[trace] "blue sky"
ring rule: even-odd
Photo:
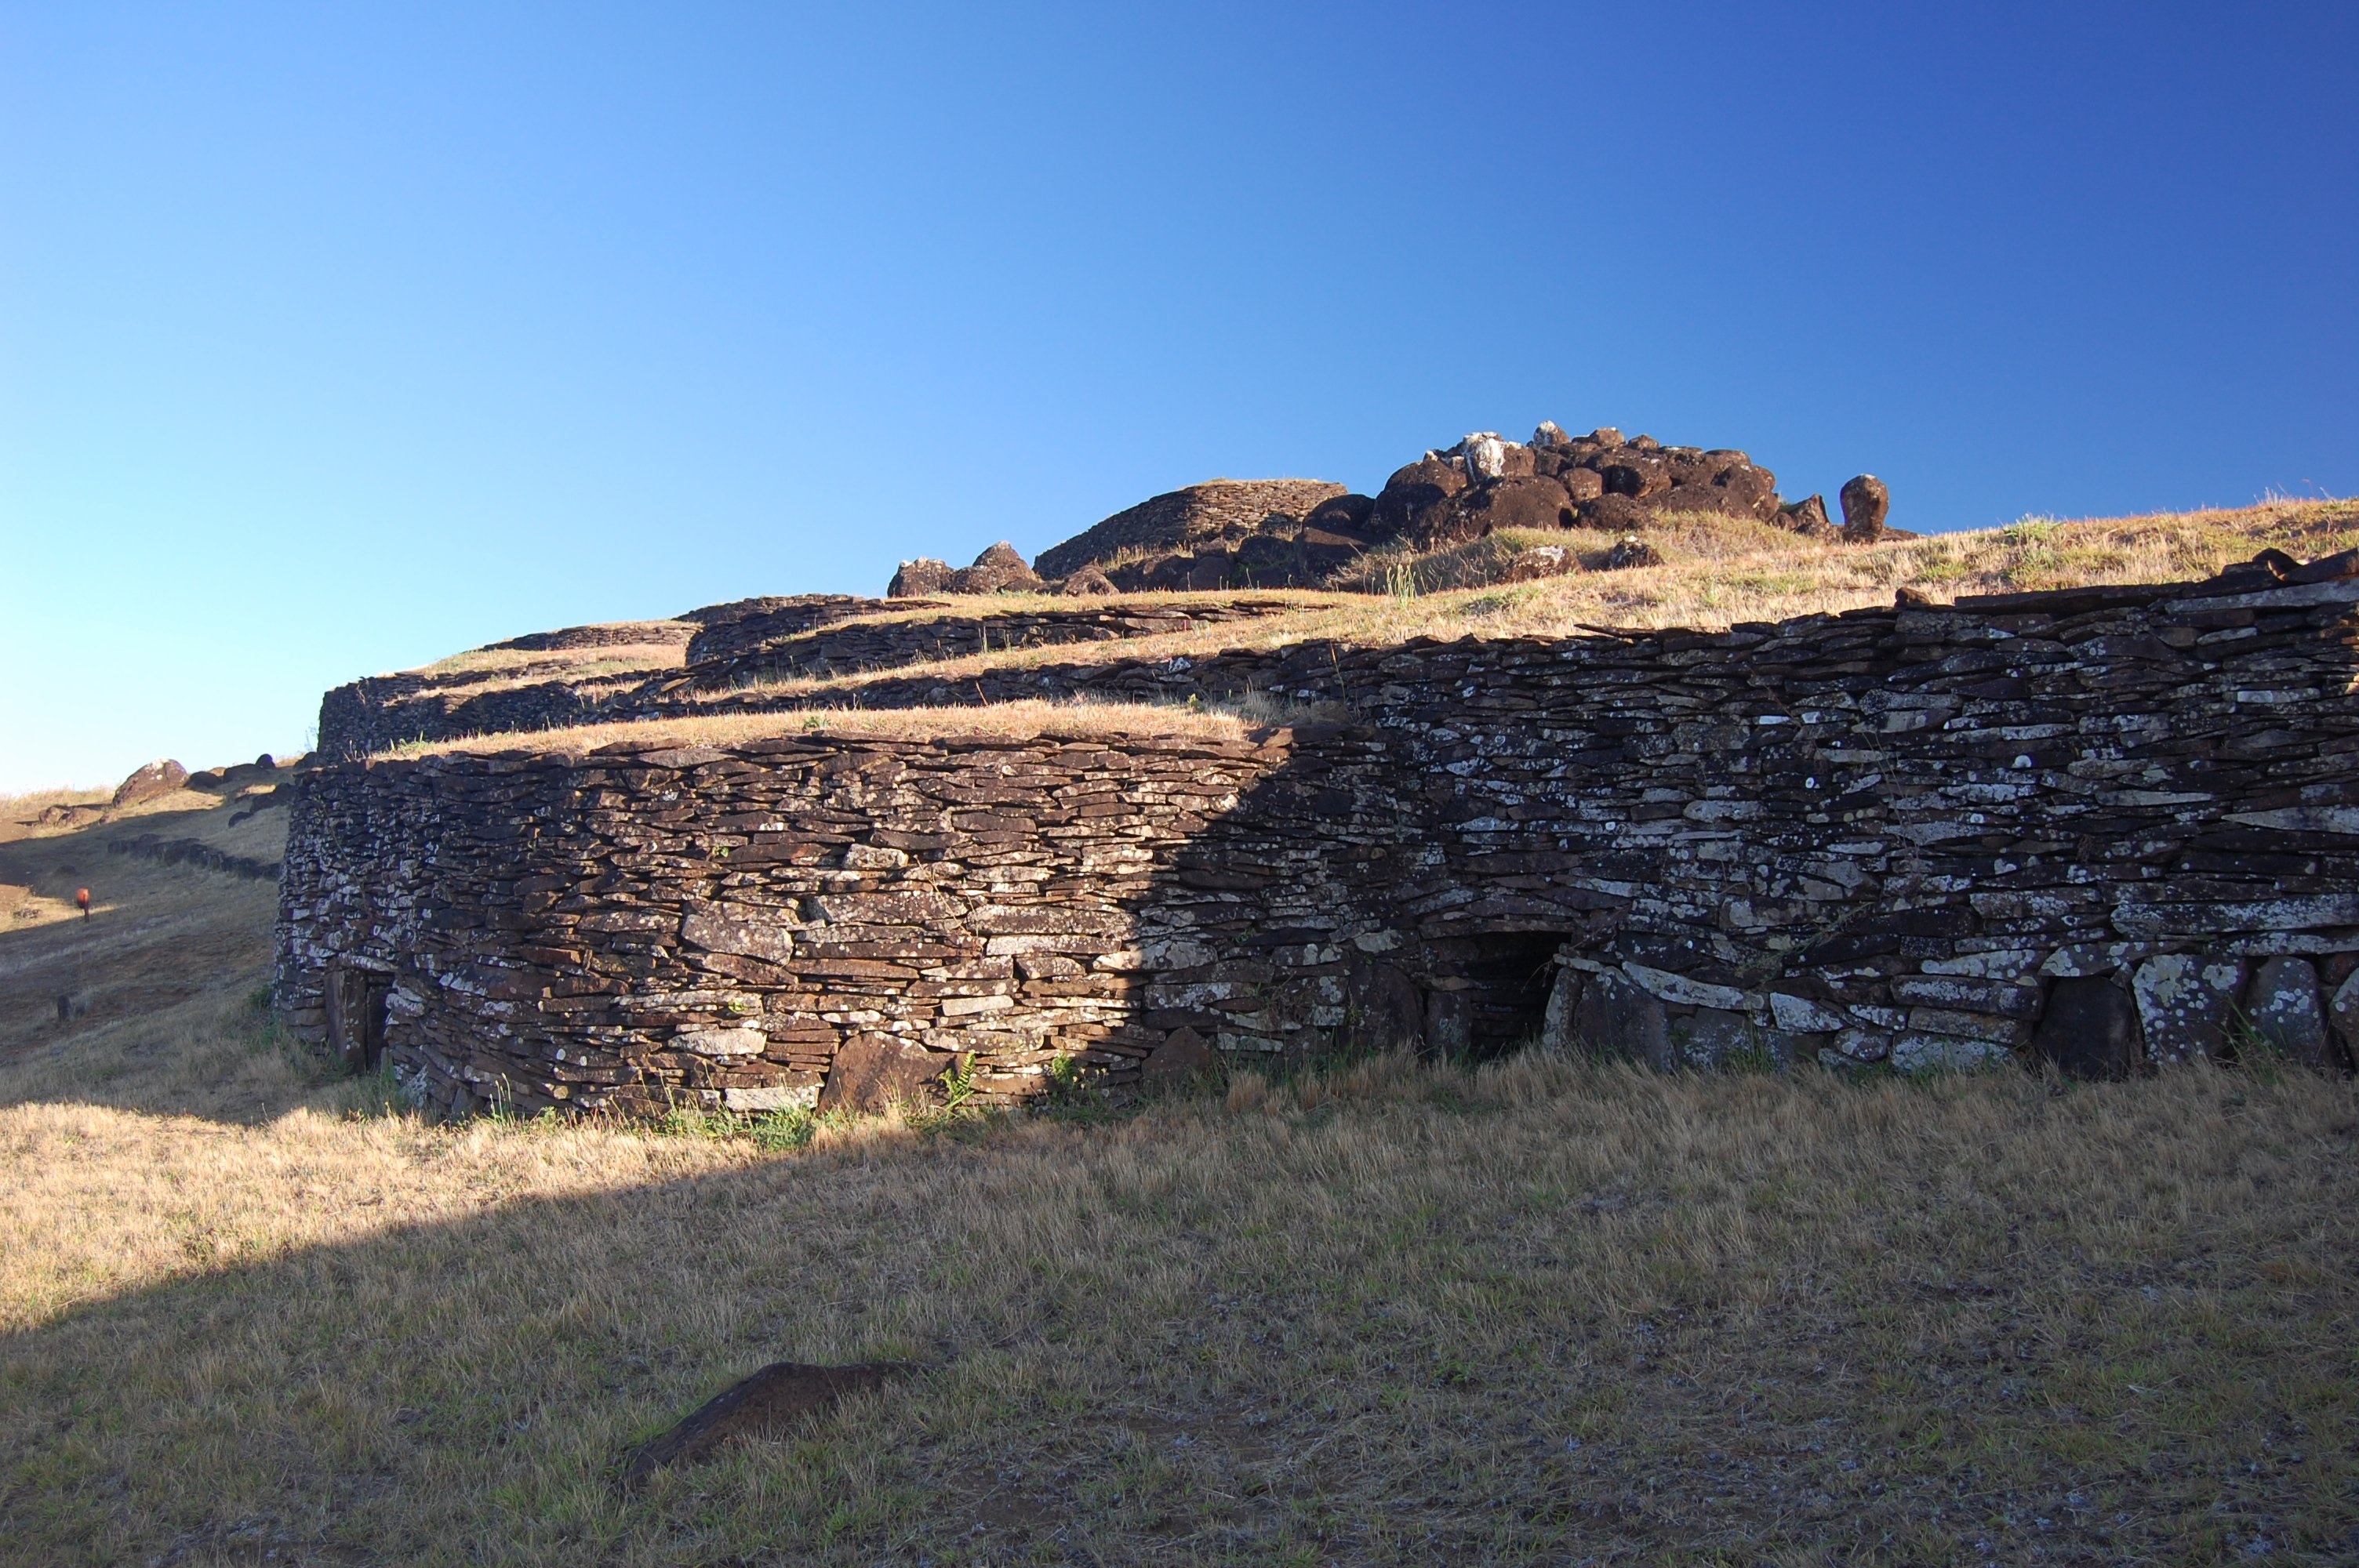
[[[535,628],[676,611],[751,593],[879,589],[903,557],[969,557],[1003,536],[1030,554],[1150,493],[1211,476],[1316,475],[1367,490],[1429,445],[1550,418],[1750,451],[1796,496],[1874,470],[1892,485],[1896,523],[1934,529],[2359,489],[2359,7],[1550,6],[904,7],[498,5],[0,5],[0,790],[112,780],[159,753],[199,766],[302,745],[323,687]]]

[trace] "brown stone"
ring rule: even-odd
[[[110,803],[116,807],[134,805],[171,793],[186,784],[190,775],[183,766],[175,760],[161,759],[144,765],[126,777],[114,793]]]
[[[901,562],[887,589],[887,599],[924,597],[949,591],[955,570],[945,561],[926,557]]]
[[[1113,595],[1120,591],[1098,564],[1091,563],[1070,575],[1062,582],[1060,590],[1063,595],[1076,597]]]
[[[1839,535],[1828,514],[1821,495],[1813,494],[1799,501],[1778,507],[1775,519],[1780,525],[1807,537],[1832,538]]]
[[[920,1369],[910,1363],[871,1363],[832,1367],[782,1362],[771,1364],[729,1388],[629,1455],[618,1480],[625,1491],[643,1486],[658,1470],[699,1462],[731,1442],[774,1440],[788,1434],[799,1421],[822,1413],[846,1397],[878,1388]]]
[[[1537,580],[1567,574],[1578,564],[1571,551],[1561,546],[1539,546],[1522,550],[1510,559],[1501,580],[1508,582]]]
[[[1636,535],[1625,535],[1610,549],[1603,563],[1606,569],[1616,570],[1663,565],[1663,556],[1653,546]]]
[[[1193,1029],[1184,1026],[1171,1031],[1146,1059],[1141,1072],[1146,1084],[1158,1087],[1180,1087],[1191,1081],[1217,1076],[1223,1067],[1219,1053]]]
[[[1322,502],[1303,519],[1305,530],[1320,530],[1330,534],[1362,538],[1367,535],[1376,505],[1375,498],[1356,493],[1346,493]]]
[[[1462,470],[1444,460],[1429,457],[1395,471],[1376,499],[1366,526],[1381,540],[1418,534],[1427,515],[1467,487],[1468,478]]]
[[[1484,535],[1502,529],[1544,530],[1570,526],[1573,517],[1569,496],[1561,484],[1552,477],[1510,477],[1478,486],[1458,498],[1457,503],[1466,526]]]
[[[839,1049],[817,1103],[821,1110],[847,1110],[867,1114],[881,1113],[893,1104],[919,1105],[930,1098],[935,1083],[954,1065],[952,1057],[927,1052],[922,1046],[882,1033],[867,1033],[853,1036]]]
[[[1045,590],[1047,584],[1009,544],[1003,540],[984,551],[971,567],[953,574],[947,588],[952,593],[972,595]]]
[[[1888,488],[1876,477],[1862,474],[1845,482],[1838,493],[1844,518],[1842,529],[1843,538],[1850,544],[1872,544],[1885,536],[1885,528],[1890,504]]]

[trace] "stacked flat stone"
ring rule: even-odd
[[[870,1083],[889,1057],[918,1079],[970,1055],[987,1095],[1022,1097],[1064,1055],[1127,1084],[1161,1051],[1298,1054],[1332,1044],[1491,1050],[1526,1033],[1671,1065],[1751,1059],[1920,1067],[2038,1058],[2091,1076],[2265,1045],[2322,1067],[2341,1064],[2359,1026],[2358,581],[2348,560],[2298,568],[2281,557],[2208,583],[2069,590],[1690,632],[1250,652],[1127,665],[1136,679],[1343,703],[1353,719],[1224,747],[1134,736],[1089,741],[887,740],[821,733],[719,749],[442,757],[323,768],[299,784],[283,880],[278,998],[300,1029],[320,1032],[339,969],[381,978],[388,1054],[443,1103],[777,1105],[820,1093],[842,1061]],[[1104,667],[1074,666],[1064,690],[1136,695]]]
[[[1157,601],[1106,607],[1020,611],[981,615],[953,611],[917,619],[849,620],[808,633],[765,642],[734,655],[695,661],[688,677],[696,688],[725,688],[755,681],[883,670],[1011,649],[1125,641],[1191,632],[1205,626],[1240,622],[1295,611],[1299,606],[1284,599],[1241,599],[1180,605]]]

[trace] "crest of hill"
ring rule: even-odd
[[[1040,554],[1034,568],[1043,578],[1061,579],[1091,564],[1101,564],[1126,552],[1179,549],[1231,531],[1256,533],[1274,522],[1298,524],[1324,502],[1347,493],[1344,486],[1329,481],[1299,479],[1245,481],[1217,479],[1156,496],[1108,517],[1078,535]]]

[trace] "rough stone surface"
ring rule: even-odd
[[[944,560],[929,557],[901,561],[886,593],[888,599],[928,598],[951,591],[956,569]]]
[[[1874,476],[1862,474],[1846,481],[1838,493],[1844,518],[1841,532],[1846,543],[1873,544],[1884,536],[1890,506],[1888,487]]]
[[[802,732],[729,745],[436,755],[310,769],[296,783],[282,889],[277,999],[299,1031],[323,1029],[323,974],[341,960],[388,976],[386,1058],[422,1093],[453,1106],[726,1104],[730,1090],[815,1088],[862,1034],[974,1057],[979,1097],[1020,1099],[1062,1055],[1119,1087],[1175,1029],[1191,1028],[1226,1058],[1304,1053],[1345,1040],[1499,1050],[1549,1029],[1549,962],[1592,976],[1571,997],[1572,1038],[1669,1065],[1674,1021],[1716,1008],[1835,1065],[2030,1054],[2103,1074],[2139,1063],[2136,973],[2165,956],[2259,964],[2272,978],[2246,1011],[2317,1018],[2317,964],[2347,977],[2359,952],[2359,710],[2347,696],[2359,658],[2359,578],[2298,583],[2275,570],[2265,580],[2116,587],[1806,617],[1734,629],[1354,646],[1332,642],[996,670],[971,678],[886,672],[827,697],[869,708],[1072,697],[1173,703],[1244,697],[1328,705],[1345,718],[1219,743],[1116,733],[1073,740]],[[792,698],[756,690],[679,697],[683,714],[792,710]]]
[[[2256,1036],[2300,1065],[2321,1068],[2337,1065],[2328,1038],[2325,1015],[2321,1002],[2316,968],[2308,958],[2278,956],[2266,960],[2254,977],[2244,1011]]]
[[[948,585],[948,592],[962,595],[984,595],[1004,592],[1035,592],[1044,590],[1046,582],[1008,542],[1003,541],[987,547],[970,567],[952,574]]]
[[[1223,1070],[1219,1053],[1195,1030],[1184,1026],[1175,1030],[1147,1054],[1143,1065],[1142,1080],[1150,1085],[1180,1085]]]
[[[2230,1054],[2228,1032],[2246,971],[2243,959],[2175,952],[2150,958],[2136,968],[2132,987],[2149,1060],[2160,1063],[2223,1058]]]
[[[628,1456],[618,1479],[625,1491],[639,1487],[659,1469],[700,1462],[731,1442],[771,1440],[788,1435],[799,1422],[824,1411],[849,1396],[882,1387],[920,1369],[908,1363],[873,1363],[830,1367],[782,1362],[769,1365],[731,1387]]]
[[[1347,494],[1343,485],[1311,480],[1234,481],[1216,480],[1159,495],[1108,517],[1075,537],[1040,553],[1037,568],[1047,577],[1061,578],[1092,563],[1103,566],[1125,553],[1172,553],[1223,535],[1261,532],[1276,518],[1299,525],[1324,502]]]
[[[958,1064],[951,1054],[929,1052],[922,1045],[883,1033],[861,1033],[847,1040],[836,1054],[832,1068],[816,1101],[820,1109],[877,1113],[895,1104],[916,1107],[931,1098],[936,1083]]]
[[[137,804],[171,793],[183,785],[190,775],[178,761],[160,759],[137,768],[119,784],[111,798],[111,805],[118,807]]]
[[[2141,1059],[2136,1008],[2127,993],[2107,978],[2062,979],[2053,984],[2041,1022],[2031,1042],[2034,1054],[2067,1076],[2084,1079],[2118,1079],[2127,1076]]]

